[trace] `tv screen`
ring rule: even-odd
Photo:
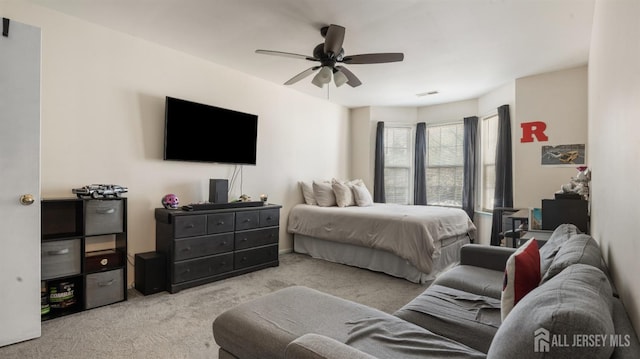
[[[164,159],[169,160],[222,163],[231,164],[256,164],[257,134],[257,124],[258,116],[166,96],[165,112]]]

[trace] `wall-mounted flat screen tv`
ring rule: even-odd
[[[204,162],[231,164],[243,164],[256,165],[258,116],[167,96],[165,108],[164,160]]]

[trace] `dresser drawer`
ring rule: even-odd
[[[209,214],[207,217],[207,232],[208,234],[228,232],[232,232],[234,229],[234,225],[235,213],[222,213],[220,214]]]
[[[235,233],[235,250],[243,249],[271,244],[277,244],[279,237],[279,228],[272,228],[262,229],[243,231]]]
[[[86,276],[86,309],[89,309],[121,301],[125,299],[124,286],[123,269],[118,269],[109,271],[94,273]]]
[[[123,220],[124,216],[123,205],[123,200],[89,200],[86,202],[85,215],[85,235],[94,235],[114,233],[118,233],[123,232]]]
[[[249,267],[269,262],[278,260],[278,245],[270,245],[261,247],[244,250],[236,251],[234,254],[234,269],[240,269]]]
[[[233,253],[229,253],[194,259],[174,263],[173,270],[173,282],[177,283],[197,279],[229,271],[233,269]]]
[[[124,252],[116,250],[102,250],[98,251],[85,252],[85,272],[93,272],[114,269],[117,267],[121,267],[125,265],[126,255]]]
[[[43,280],[77,274],[81,273],[81,239],[70,239],[72,240],[53,241],[41,242],[41,276]]]
[[[270,209],[266,210],[263,210],[259,211],[259,226],[262,227],[275,226],[279,226],[279,218],[280,210],[278,209]]]
[[[245,211],[243,212],[237,212],[236,215],[235,226],[235,230],[243,230],[257,228],[259,224],[259,211]]]
[[[206,233],[206,229],[207,215],[191,215],[189,216],[176,216],[174,225],[175,235],[176,238],[205,235]]]
[[[234,243],[234,233],[225,233],[223,234],[209,235],[205,236],[176,239],[174,242],[174,260],[178,261],[188,259],[232,251]]]

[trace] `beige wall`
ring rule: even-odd
[[[287,214],[291,206],[303,200],[296,182],[303,179],[345,177],[349,174],[349,113],[347,109],[279,85],[272,84],[191,56],[97,26],[42,8],[16,1],[3,3],[2,16],[42,28],[42,197],[71,197],[71,189],[93,183],[113,183],[128,186],[129,209],[128,218],[129,255],[155,249],[154,208],[161,207],[160,198],[167,193],[177,193],[182,204],[207,200],[209,178],[231,178],[235,166],[227,165],[163,161],[164,96],[172,96],[259,115],[257,166],[243,166],[242,190],[238,179],[229,198],[245,193],[255,198],[264,193],[268,194],[270,202],[284,205],[281,215],[281,250],[291,249],[292,243],[285,230]],[[243,134],[216,134],[231,141]],[[134,272],[129,270],[130,283]]]
[[[568,144],[587,144],[587,66],[575,68],[516,79],[516,101],[515,118],[512,122],[514,159],[514,206],[526,208],[541,207],[541,199],[554,199],[554,193],[559,190],[561,185],[569,182],[570,178],[577,174],[576,165],[559,166],[541,166],[541,147]],[[545,132],[549,141],[521,143],[522,131],[520,123],[541,121],[547,124]]]
[[[617,288],[634,325],[636,333],[640,334],[640,260],[640,243],[635,225],[640,217],[640,193],[637,189],[640,170],[638,163],[640,156],[640,142],[637,137],[640,132],[640,73],[637,68],[640,63],[640,2],[634,0],[598,1],[596,3],[589,63],[589,163],[593,171],[592,179],[591,230],[593,235],[599,242]]]

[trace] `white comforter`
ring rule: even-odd
[[[461,209],[431,206],[419,206],[375,203],[374,205],[365,207],[323,207],[312,205],[298,204],[289,212],[288,232],[329,240],[354,244],[389,251],[407,260],[424,273],[431,273],[434,255],[439,255],[441,241],[446,238],[466,234],[475,239],[476,228],[466,213]]]

